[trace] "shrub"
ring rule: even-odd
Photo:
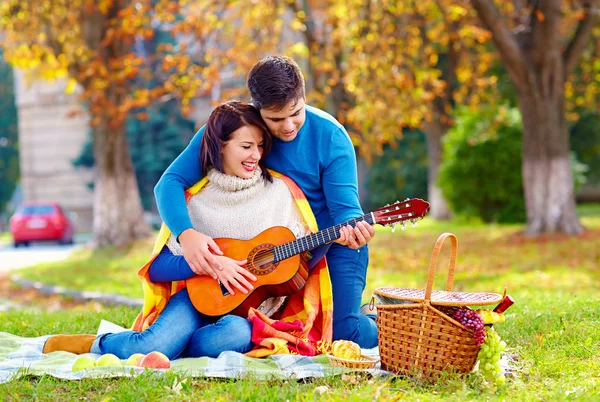
[[[371,210],[393,202],[407,198],[427,198],[427,147],[425,135],[421,132],[416,130],[404,130],[402,139],[393,147],[389,145],[384,146],[384,154],[375,159],[370,167],[368,175],[366,179],[367,183],[368,195],[365,210]]]
[[[454,214],[477,216],[485,222],[524,222],[526,217],[521,168],[521,156],[522,134],[520,110],[514,108],[502,107],[498,109],[482,107],[479,111],[475,112],[465,109],[459,109],[455,114],[455,126],[443,137],[443,162],[439,170],[438,183]]]

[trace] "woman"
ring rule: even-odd
[[[217,107],[210,115],[200,150],[201,167],[207,174],[208,183],[188,199],[188,210],[195,229],[213,238],[233,238],[247,241],[271,226],[284,226],[291,230],[297,238],[307,235],[309,231],[292,195],[289,179],[275,177],[264,167],[262,158],[271,148],[271,138],[257,110],[246,102],[230,101]],[[123,360],[136,353],[162,352],[171,359],[179,356],[194,357],[206,356],[214,357],[227,350],[245,353],[252,348],[252,325],[248,319],[232,315],[215,318],[204,316],[195,309],[191,302],[183,281],[197,274],[208,274],[204,272],[194,272],[182,256],[182,248],[171,234],[153,260],[138,272],[143,279],[145,295],[161,295],[157,300],[146,303],[134,326],[135,331],[98,335],[58,335],[50,337],[44,347],[44,353],[60,350],[75,353],[113,353]],[[247,261],[236,261],[224,256],[216,256],[223,269],[217,272],[217,278],[230,293],[251,291],[256,278],[242,266]],[[164,225],[159,238],[168,231]]]

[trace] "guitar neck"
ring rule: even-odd
[[[364,221],[372,225],[374,224],[374,218],[372,213],[368,213],[359,218],[353,219],[344,223],[336,225],[299,239],[275,247],[273,251],[275,258],[275,262],[284,260],[293,256],[320,246],[333,241],[340,237],[340,229],[348,225],[354,228],[359,221]]]

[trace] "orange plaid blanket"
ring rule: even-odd
[[[281,316],[278,320],[273,320],[252,308],[248,318],[253,325],[252,340],[256,347],[247,354],[253,357],[263,357],[273,354],[294,353],[310,356],[326,352],[330,347],[332,336],[333,305],[331,283],[325,257],[310,271],[305,287],[293,295],[289,296]],[[152,283],[149,278],[149,267],[166,243],[171,233],[164,223],[155,242],[150,260],[137,271],[142,283],[144,298],[143,308],[132,325],[132,329],[141,332],[150,326],[164,309],[170,297],[185,287],[185,281],[177,281],[170,283]],[[277,172],[270,171],[273,176],[283,180],[288,186],[306,224],[313,233],[318,230],[316,221],[306,198],[301,190],[291,179]],[[198,192],[209,182],[206,177],[186,191],[186,200]]]

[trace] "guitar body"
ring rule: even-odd
[[[274,262],[273,248],[296,239],[293,233],[285,227],[273,227],[264,231],[251,240],[240,240],[225,238],[214,239],[224,255],[235,260],[247,260],[246,268],[257,277],[257,281],[253,282],[254,290],[245,295],[237,289],[235,295],[228,294],[227,290],[216,280],[209,276],[195,276],[185,281],[191,301],[199,312],[209,316],[219,316],[230,313],[246,317],[250,307],[256,308],[265,300],[271,297],[290,295],[303,288],[308,276],[308,271],[300,265],[300,255],[295,255],[289,258],[278,262]]]
[[[188,292],[194,307],[200,312],[209,316],[219,316],[230,313],[246,317],[250,307],[256,308],[265,300],[271,297],[291,295],[304,287],[308,276],[308,271],[300,263],[300,254],[304,251],[313,249],[340,237],[340,228],[346,225],[355,226],[357,222],[363,220],[368,223],[394,227],[398,222],[404,226],[407,221],[411,221],[415,226],[417,220],[422,218],[429,212],[429,203],[420,199],[407,199],[378,209],[361,217],[320,231],[298,239],[286,227],[273,227],[264,231],[252,239],[246,241],[224,238],[214,239],[225,255],[235,260],[248,260],[245,267],[257,277],[257,281],[253,283],[254,290],[246,295],[237,290],[235,295],[228,294],[226,288],[209,276],[196,276],[186,281]]]

